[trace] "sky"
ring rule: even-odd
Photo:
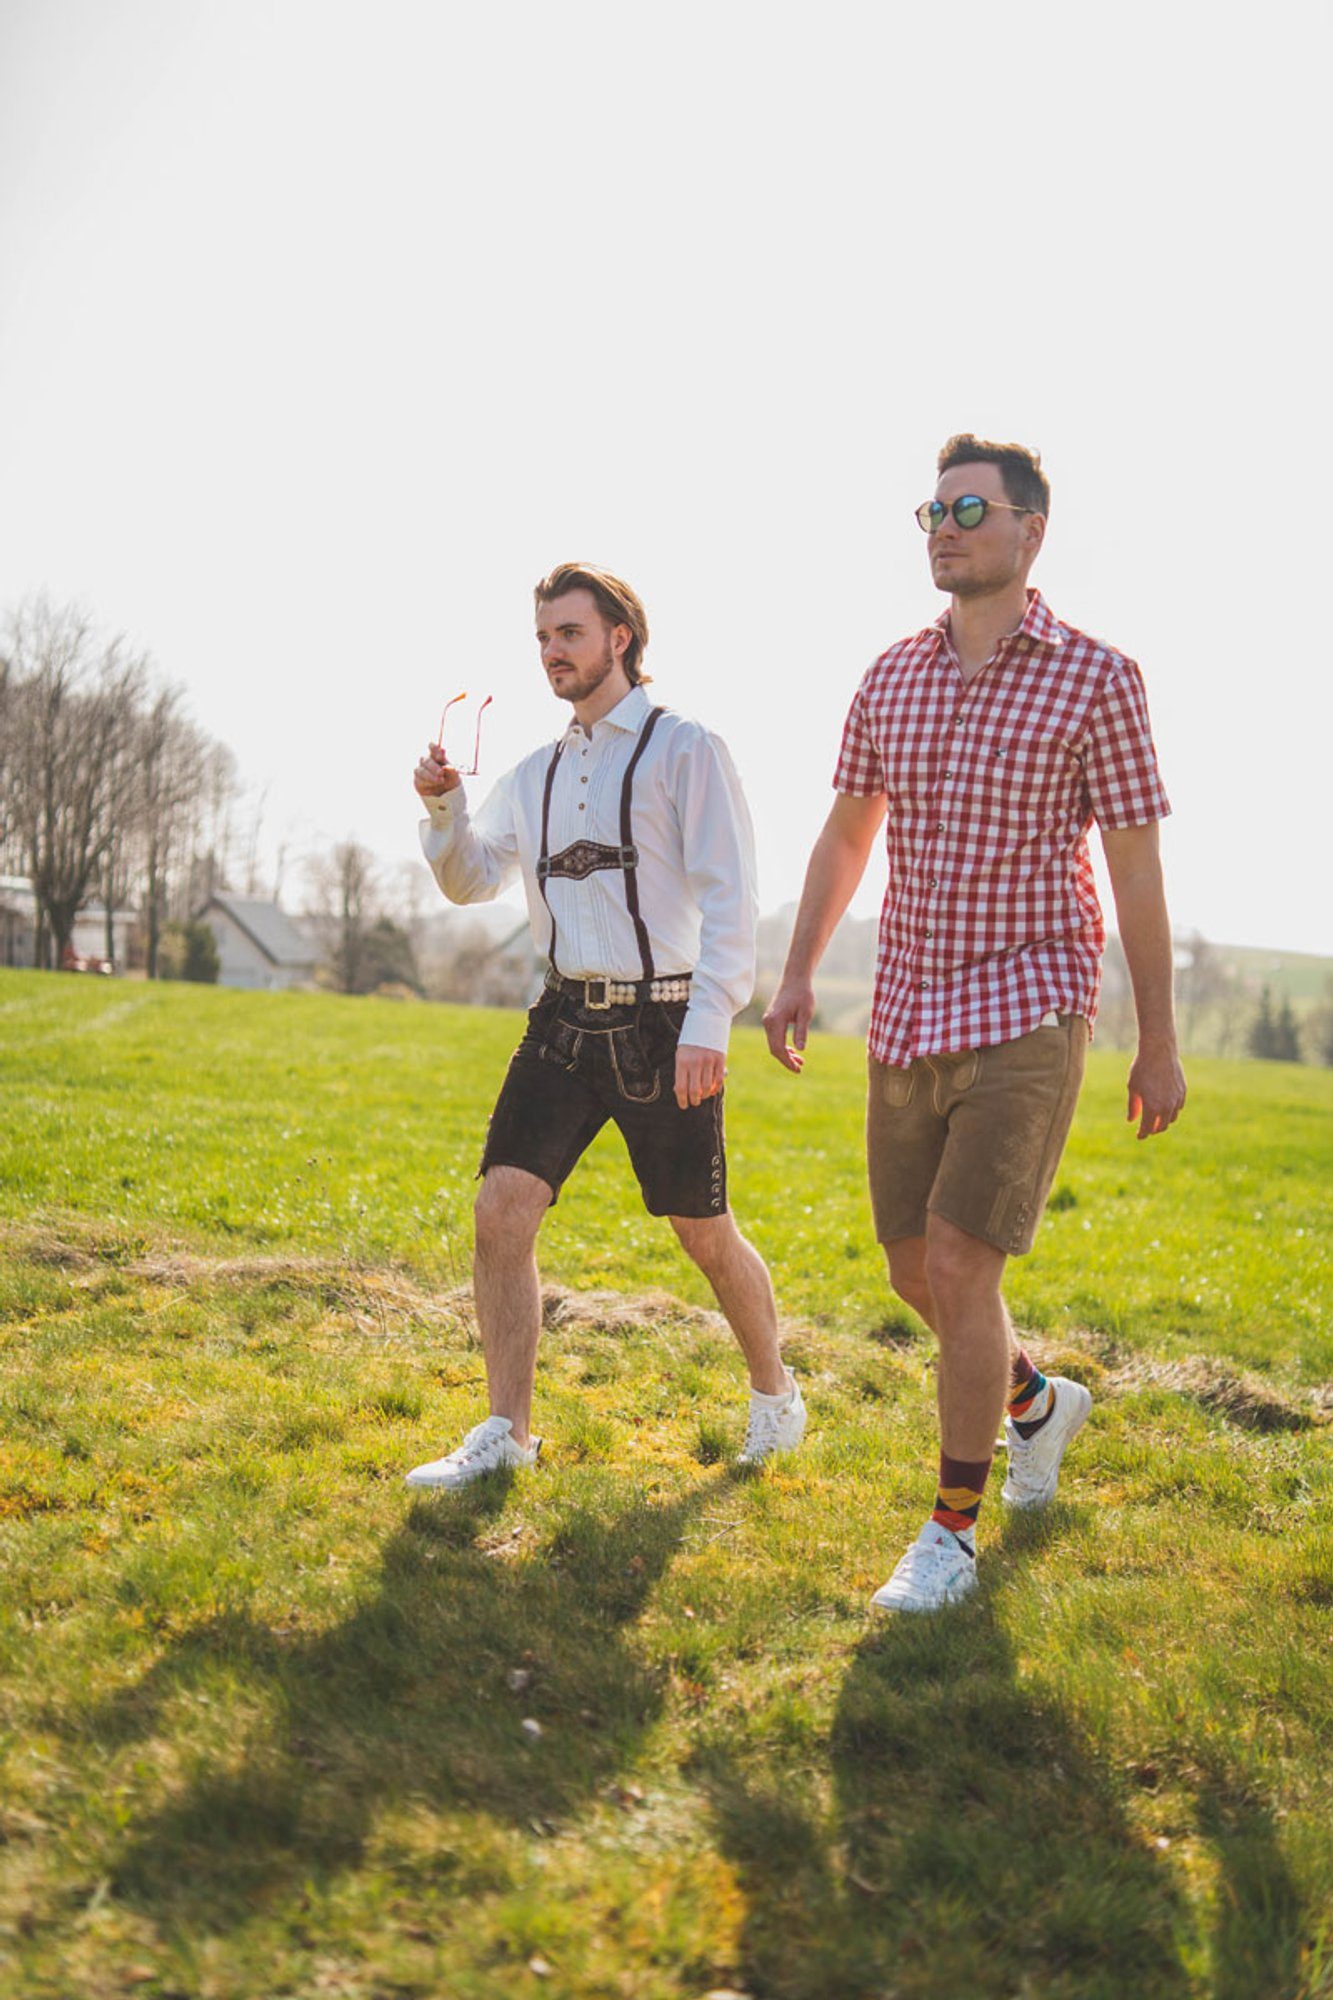
[[[286,903],[300,903],[299,859],[355,837],[400,873],[418,854],[411,770],[451,694],[491,695],[478,789],[563,725],[532,641],[532,582],[561,559],[594,559],[629,579],[648,605],[655,697],[712,725],[731,745],[752,803],[765,908],[793,900],[825,812],[843,714],[869,661],[940,611],[911,510],[932,491],[938,446],[961,428],[1038,447],[1054,487],[1050,534],[1033,577],[1059,615],[1139,659],[1174,814],[1163,839],[1175,928],[1229,943],[1333,953],[1333,902],[1322,878],[1330,648],[1306,608],[1322,568],[1319,496],[1330,440],[1323,286],[1330,11],[1321,3],[1226,10],[1166,4],[917,7],[828,0],[818,9],[736,0],[469,6],[394,0],[0,0],[0,613],[42,590],[148,650],[203,729],[233,749]],[[885,879],[877,858],[853,908],[871,913]]]

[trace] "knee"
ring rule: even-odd
[[[670,1217],[671,1225],[684,1251],[706,1275],[720,1268],[728,1259],[736,1232],[730,1215],[716,1217],[696,1218]]]
[[[923,1319],[930,1320],[931,1297],[930,1289],[922,1274],[897,1270],[890,1264],[890,1282],[896,1295]]]
[[[491,1169],[484,1178],[474,1205],[475,1240],[479,1253],[485,1254],[504,1249],[526,1249],[534,1241],[551,1198],[550,1190],[535,1177],[512,1169]]]
[[[930,1293],[946,1312],[976,1304],[980,1297],[998,1291],[1004,1258],[990,1246],[960,1230],[952,1229],[931,1233],[927,1241],[924,1263],[925,1281]]]
[[[913,1238],[910,1242],[894,1243],[886,1246],[890,1283],[896,1294],[923,1318],[929,1319],[931,1299],[930,1289],[926,1276],[923,1244]]]

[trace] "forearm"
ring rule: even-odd
[[[449,794],[447,806],[441,800],[426,800],[429,816],[420,826],[422,851],[441,891],[453,903],[466,905],[494,900],[514,877],[517,869],[511,858],[493,848],[471,823],[460,788]]]
[[[877,816],[865,811],[851,824],[845,823],[836,806],[812,849],[784,969],[783,980],[811,981],[829,941],[862,878],[874,836],[883,812],[882,804]]]
[[[1113,873],[1112,882],[1120,940],[1131,979],[1140,1043],[1151,1042],[1174,1047],[1176,1038],[1174,1007],[1174,953],[1159,856],[1155,850],[1136,858],[1135,864]]]

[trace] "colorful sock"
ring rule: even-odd
[[[942,1451],[940,1455],[939,1485],[931,1520],[957,1535],[970,1549],[974,1538],[975,1525],[992,1460],[970,1462],[953,1459]]]
[[[1036,1433],[1048,1420],[1054,1406],[1054,1391],[1049,1381],[1023,1349],[1019,1349],[1012,1364],[1010,1397],[1006,1407],[1009,1416],[1020,1436],[1026,1439]]]

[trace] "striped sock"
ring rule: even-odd
[[[1041,1428],[1049,1418],[1054,1406],[1054,1391],[1050,1383],[1024,1350],[1020,1348],[1012,1362],[1010,1397],[1006,1407],[1007,1413],[1021,1437],[1028,1438]]]
[[[973,1547],[976,1521],[991,1463],[990,1459],[974,1462],[956,1460],[941,1450],[938,1491],[931,1520],[958,1536],[969,1550]]]

